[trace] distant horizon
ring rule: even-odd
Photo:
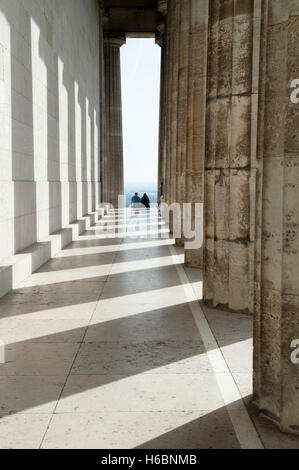
[[[136,191],[140,197],[143,193],[147,193],[149,197],[151,204],[153,204],[157,203],[158,195],[157,183],[155,182],[147,183],[149,182],[138,182],[134,183],[128,182],[124,184],[124,193],[126,197],[126,206],[128,207],[130,206],[131,198],[134,194]]]

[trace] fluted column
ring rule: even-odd
[[[209,0],[169,0],[167,16],[166,53],[165,82],[165,125],[166,133],[164,141],[165,185],[165,201],[169,204],[176,202],[180,204],[182,209],[183,203],[191,203],[193,211],[188,222],[193,230],[195,226],[194,203],[203,203],[203,170],[204,166],[206,81],[207,55],[208,17]],[[186,253],[186,264],[202,268],[202,250],[188,249]],[[175,239],[178,245],[183,245],[185,241],[183,231],[180,237]],[[172,220],[170,216],[170,229],[172,230]]]
[[[120,36],[116,37],[104,37],[105,82],[105,97],[106,123],[105,130],[106,136],[105,141],[106,145],[105,192],[105,202],[112,203],[116,208],[118,205],[118,196],[123,194],[124,190],[123,171],[123,142],[122,119],[121,77],[120,58],[120,48],[125,42],[125,36]]]
[[[176,189],[177,181],[176,177],[177,169],[177,156],[178,152],[177,145],[178,121],[178,94],[179,72],[180,32],[180,22],[181,0],[170,0],[168,8],[170,8],[172,15],[172,61],[171,72],[172,78],[170,94],[170,108],[169,123],[170,137],[169,148],[170,162],[169,177],[170,177],[168,190],[170,197],[170,204],[177,202],[177,196]],[[173,231],[173,219],[171,213],[170,224],[170,230]]]
[[[251,262],[253,258],[254,234],[256,151],[256,120],[257,86],[255,82],[258,70],[255,65],[255,56],[259,50],[258,16],[259,8],[258,3],[251,0],[230,0],[226,2],[216,0],[211,3],[209,32],[206,137],[205,180],[205,230],[204,298],[207,303],[237,311],[253,311],[253,268]],[[253,42],[257,37],[258,43]]]
[[[161,188],[161,184],[165,185],[165,161],[164,159],[165,155],[164,151],[165,141],[165,124],[166,102],[166,72],[167,50],[167,46],[165,38],[166,34],[166,19],[157,26],[156,42],[161,48],[161,63],[160,86],[160,103],[159,126],[159,139],[158,162],[158,200],[160,203]],[[167,13],[167,0],[160,0],[157,5],[157,9],[160,14],[165,18]],[[163,193],[164,196],[164,190]]]
[[[100,55],[99,59],[100,69],[100,81],[99,85],[100,91],[99,95],[100,97],[100,115],[101,117],[99,121],[100,123],[100,130],[99,134],[100,140],[99,145],[100,143],[99,179],[100,185],[100,202],[104,202],[107,192],[105,185],[107,183],[105,175],[106,173],[107,157],[105,149],[105,107],[105,95],[104,64],[104,50],[103,27],[107,19],[105,15],[104,8],[104,0],[100,0],[99,3],[100,25],[100,29],[99,33],[100,39]]]
[[[168,0],[167,5],[166,51],[165,68],[165,125],[165,131],[163,157],[165,164],[164,168],[165,182],[165,195],[164,202],[170,205],[175,202],[177,197],[176,191],[177,155],[177,145],[178,117],[177,113],[178,107],[179,50],[180,28],[180,11],[181,5],[179,0]],[[171,233],[173,228],[173,220],[171,213],[169,223]]]
[[[275,422],[282,430],[299,434],[299,354],[298,350],[299,342],[299,137],[298,129],[299,115],[299,104],[291,100],[292,82],[299,77],[299,13],[298,2],[277,1],[262,1],[262,31],[260,104],[259,109],[258,162],[255,259],[255,313],[254,340],[254,400],[261,412]]]
[[[164,78],[163,80],[165,69],[165,49],[162,43],[161,48],[161,68],[160,91],[160,107],[159,130],[159,139],[158,162],[158,191],[160,191],[160,186],[163,181],[163,152],[164,138],[165,130],[164,123],[165,101],[164,96],[165,98],[164,89]],[[157,195],[160,196],[160,194]]]
[[[191,214],[191,226],[192,230],[203,230],[203,226],[195,223],[195,204],[203,204],[204,200],[204,172],[205,150],[206,95],[207,59],[208,27],[209,15],[209,0],[190,0],[190,38],[189,49],[187,94],[188,98],[187,129],[187,137],[186,142],[187,146],[185,170],[185,202],[192,203]],[[203,268],[203,247],[185,250],[185,261],[186,265],[193,267]]]
[[[178,94],[177,117],[178,124],[177,127],[177,151],[176,174],[176,200],[181,206],[181,227],[183,227],[183,213],[182,206],[184,202],[186,202],[186,170],[187,151],[188,107],[188,72],[190,49],[190,23],[191,5],[192,1],[188,0],[181,0],[180,21],[180,27],[178,31],[179,37],[179,57]],[[184,245],[184,237],[182,232],[181,237],[176,239],[176,243],[179,247]]]
[[[163,44],[164,56],[164,69],[163,76],[164,88],[163,92],[164,96],[164,104],[163,115],[161,115],[163,122],[163,134],[161,135],[162,167],[162,172],[164,188],[164,196],[163,201],[168,204],[169,200],[169,169],[170,165],[169,144],[170,129],[169,128],[170,100],[171,78],[171,68],[172,46],[170,41],[171,35],[171,17],[169,4],[169,0],[167,1],[167,17]]]

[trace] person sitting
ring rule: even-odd
[[[150,209],[150,202],[149,198],[145,192],[143,196],[141,199],[141,203],[148,209]]]
[[[133,197],[132,196],[131,203],[131,207],[137,208],[140,207],[140,200],[141,202],[140,196],[139,198],[137,191]]]

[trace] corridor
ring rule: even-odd
[[[181,252],[169,237],[167,228],[156,209],[149,211],[124,209],[110,213],[26,280],[16,290],[2,298],[0,304],[0,337],[6,345],[6,363],[0,365],[1,400],[0,441],[1,448],[225,448],[259,448],[264,447],[242,400],[251,393],[251,316],[206,310],[204,314],[197,299],[201,296],[200,270],[183,270]],[[285,436],[289,447],[291,439],[296,448],[297,438]],[[271,429],[271,443],[275,446],[275,433]]]

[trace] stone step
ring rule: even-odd
[[[100,207],[94,212],[89,213],[68,225],[59,231],[50,235],[44,239],[32,245],[21,252],[0,261],[0,298],[6,294],[34,272],[65,247],[77,239],[77,237],[91,227],[107,213],[108,208],[104,204],[104,207]]]

